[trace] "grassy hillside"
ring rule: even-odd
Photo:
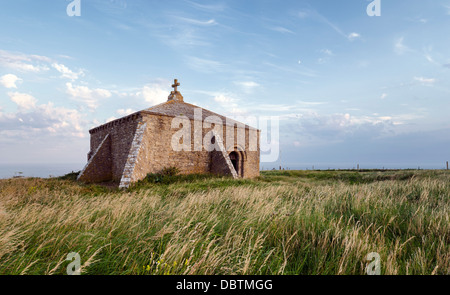
[[[366,257],[371,251],[381,254],[382,274],[450,274],[450,173],[446,171],[323,171],[271,171],[254,180],[236,180],[206,176],[179,176],[151,177],[125,192],[105,187],[80,185],[70,176],[58,179],[22,179],[0,180],[0,274],[65,274],[69,262],[65,260],[69,252],[78,252],[82,258],[82,274],[365,274]]]

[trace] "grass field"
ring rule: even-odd
[[[126,191],[91,185],[80,185],[73,180],[73,175],[58,179],[20,179],[0,180],[0,274],[65,274],[70,261],[65,261],[70,252],[80,253],[83,274],[129,275],[171,274],[283,274],[324,275],[365,274],[367,253],[376,252],[381,256],[382,274],[450,274],[450,172],[443,171],[270,171],[253,180],[237,180],[198,175],[184,176],[151,177]]]

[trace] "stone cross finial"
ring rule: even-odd
[[[174,81],[174,85],[173,83],[172,88],[174,88],[175,92],[177,92],[177,87],[181,85],[180,84],[176,78]]]
[[[174,84],[172,86],[174,89],[169,96],[168,101],[174,101],[172,100],[183,102],[184,100],[184,99],[180,92],[179,93],[177,87],[181,85],[180,84],[176,78],[174,81]]]

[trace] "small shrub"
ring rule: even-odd
[[[159,172],[160,175],[165,176],[175,176],[179,174],[180,172],[180,170],[178,168],[174,167],[169,167],[161,170],[161,172]]]
[[[159,173],[154,173],[148,174],[146,178],[144,180],[145,183],[156,184],[161,183],[168,184],[173,182],[177,177],[180,172],[178,168],[174,167],[163,168]]]

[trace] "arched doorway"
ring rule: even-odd
[[[239,174],[238,164],[239,156],[237,152],[232,152],[229,156],[233,166],[238,174]]]
[[[244,175],[244,157],[240,151],[234,151],[229,154],[229,155],[231,162],[239,177],[243,177]]]

